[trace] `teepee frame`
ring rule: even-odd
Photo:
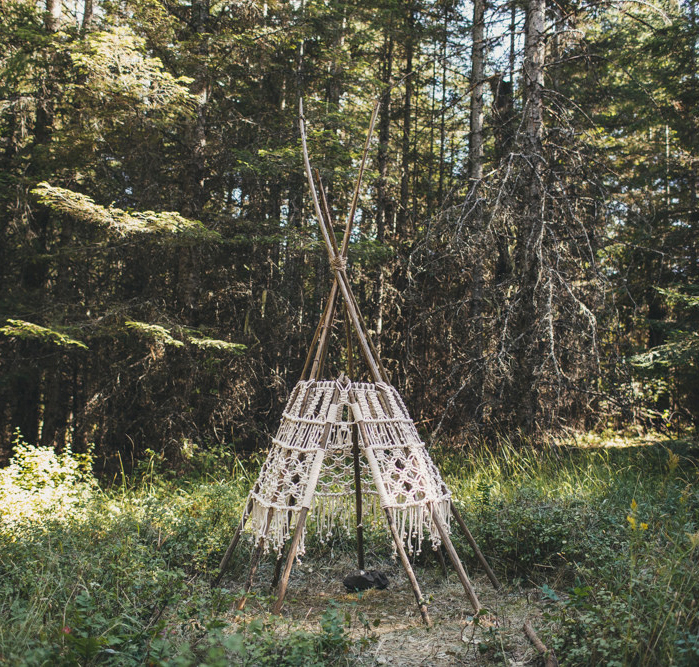
[[[348,493],[335,494],[321,480],[322,466],[339,466],[339,471],[350,473],[349,457],[354,484],[354,501],[359,569],[364,569],[363,526],[363,494],[372,493],[385,517],[397,553],[409,579],[424,623],[431,625],[426,605],[403,543],[415,539],[419,547],[426,526],[436,550],[443,545],[476,614],[482,607],[450,538],[449,517],[453,516],[496,589],[499,583],[464,522],[417,432],[397,391],[392,386],[367,329],[347,275],[347,252],[370,142],[380,105],[374,108],[341,245],[337,245],[330,211],[317,170],[317,190],[308,155],[302,100],[299,102],[299,123],[305,169],[319,226],[334,274],[333,284],[310,348],[301,377],[287,405],[274,446],[248,498],[241,520],[222,561],[214,586],[220,582],[248,520],[252,518],[255,546],[245,587],[237,608],[243,608],[263,552],[272,546],[278,554],[272,586],[278,587],[273,612],[280,613],[293,564],[303,544],[306,520],[317,495],[336,504],[338,494],[345,500]],[[352,329],[357,337],[359,350],[373,383],[354,383],[342,374],[336,382],[320,380],[340,295],[343,302],[349,373],[353,377]],[[363,478],[376,487],[373,492],[363,489]],[[284,546],[290,537],[290,544],[284,561]],[[330,522],[338,506],[332,505]]]

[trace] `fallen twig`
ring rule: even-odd
[[[525,633],[534,646],[545,659],[545,667],[558,667],[558,662],[553,651],[547,648],[539,638],[529,620],[526,620],[523,627]]]

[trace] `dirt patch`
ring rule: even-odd
[[[538,663],[538,655],[523,633],[522,626],[528,617],[537,628],[540,615],[535,589],[529,591],[506,586],[500,591],[495,591],[486,576],[474,571],[472,578],[480,602],[491,614],[484,619],[474,621],[472,609],[456,575],[452,570],[445,576],[439,567],[415,568],[423,595],[430,600],[429,611],[434,627],[429,630],[424,626],[409,583],[400,563],[391,561],[370,564],[388,575],[390,583],[386,591],[371,590],[360,593],[347,593],[342,584],[343,577],[354,570],[354,563],[346,556],[323,564],[307,560],[293,569],[282,615],[295,626],[317,631],[321,615],[333,604],[350,622],[350,632],[357,641],[357,658],[359,666],[388,665],[398,667],[436,667],[501,664],[514,666]],[[260,597],[251,599],[246,608],[246,619],[263,616],[268,613],[268,585],[253,587]],[[270,582],[272,577],[272,565],[266,564],[260,568],[257,582]]]

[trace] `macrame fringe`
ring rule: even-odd
[[[321,543],[326,543],[332,536],[343,534],[350,537],[356,529],[356,511],[354,490],[350,494],[337,494],[316,496],[310,517],[315,526],[318,538]],[[378,495],[374,492],[365,492],[362,496],[362,521],[363,525],[379,521],[382,515]]]
[[[399,535],[409,555],[419,555],[422,551],[422,544],[427,536],[430,541],[432,549],[436,550],[441,544],[442,540],[433,519],[429,503],[418,505],[413,505],[403,508],[392,508],[390,511]],[[450,498],[434,503],[437,512],[442,519],[448,533],[451,533],[450,522]],[[396,557],[396,548],[393,544],[393,556]]]
[[[350,537],[356,529],[356,511],[354,494],[316,496],[299,544],[298,556],[305,554],[305,538],[308,525],[313,525],[319,541],[324,544],[334,536],[342,535]],[[420,555],[425,539],[429,539],[432,550],[441,546],[441,538],[432,518],[430,506],[426,503],[402,508],[390,508],[391,514],[401,540],[410,555]],[[279,510],[275,508],[272,512],[262,551],[267,554],[271,551],[280,554],[284,544],[293,536],[299,510]],[[364,526],[385,521],[377,493],[364,493],[362,508],[362,522]],[[249,524],[253,544],[258,545],[264,534],[270,508],[253,503]],[[434,504],[450,534],[450,499],[445,499]],[[393,544],[393,555],[396,556],[396,548]]]
[[[308,521],[315,524],[319,541],[324,542],[337,533],[351,534],[356,527],[353,430],[362,422],[360,470],[363,506],[362,522],[366,525],[385,519],[383,507],[390,510],[401,540],[410,554],[421,552],[423,540],[429,539],[433,548],[440,546],[441,539],[432,519],[431,507],[435,507],[449,530],[450,494],[428,454],[398,392],[387,384],[354,383],[350,386],[331,381],[299,383],[287,405],[271,449],[251,496],[252,504],[249,527],[253,543],[257,545],[264,538],[263,547],[265,554],[274,549],[278,554],[293,534],[301,508],[306,502],[309,509]],[[301,556],[305,551],[305,525],[297,552]]]
[[[268,554],[271,550],[280,555],[284,545],[293,533],[300,508],[296,511],[286,509],[282,511],[272,508],[269,526],[266,532],[267,520],[270,515],[270,508],[255,502],[250,515],[249,528],[253,546],[257,546],[264,537],[263,553]],[[305,529],[299,544],[299,553],[303,554],[305,550]]]

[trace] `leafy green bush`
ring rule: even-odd
[[[60,454],[50,447],[38,447],[27,444],[17,431],[14,442],[14,454],[8,466],[0,470],[0,521],[6,534],[16,534],[32,525],[42,525],[41,520],[50,517],[52,521],[66,521],[84,513],[97,488],[91,471],[92,463],[90,454],[75,454],[68,448]]]
[[[551,641],[567,665],[655,665],[659,664],[694,665],[699,664],[699,617],[696,606],[699,584],[696,574],[699,561],[699,534],[696,523],[697,498],[690,502],[691,490],[669,479],[663,489],[664,495],[643,503],[643,510],[634,500],[625,516],[618,517],[625,525],[626,534],[616,550],[587,565],[577,564],[577,571],[580,577],[577,585],[555,600],[548,614],[557,629]]]
[[[484,448],[468,453],[440,452],[449,481],[477,542],[499,574],[515,580],[539,583],[547,606],[548,627],[542,629],[546,644],[554,648],[562,665],[699,665],[699,619],[695,601],[699,594],[699,500],[696,444],[690,440],[660,440],[655,436],[623,438],[613,434],[616,447],[605,449],[606,438],[595,437],[580,443],[593,447],[553,447],[547,450],[518,449],[505,440],[495,449]],[[456,539],[463,553],[471,553],[456,531]],[[479,568],[473,554],[469,564]]]
[[[253,620],[232,633],[226,633],[218,629],[213,630],[199,643],[174,643],[165,638],[159,638],[152,642],[149,664],[155,666],[175,665],[179,667],[189,667],[205,664],[209,667],[227,667],[232,664],[242,667],[323,667],[327,665],[350,664],[349,651],[351,644],[342,616],[337,609],[330,607],[322,617],[320,632],[311,632],[299,629],[282,628],[281,619]]]
[[[227,589],[211,588],[209,582],[240,515],[251,478],[251,472],[225,455],[206,456],[200,466],[193,462],[190,476],[179,480],[158,469],[159,458],[156,454],[130,479],[123,475],[121,485],[101,490],[92,475],[90,456],[31,446],[18,439],[13,460],[0,474],[0,616],[5,620],[0,632],[0,664],[32,667],[36,665],[273,665],[278,666],[342,664],[348,660],[349,641],[340,612],[329,608],[316,632],[284,628],[279,622],[254,622],[242,625],[230,609],[236,597]],[[247,544],[241,544],[232,572],[241,574],[247,560]]]

